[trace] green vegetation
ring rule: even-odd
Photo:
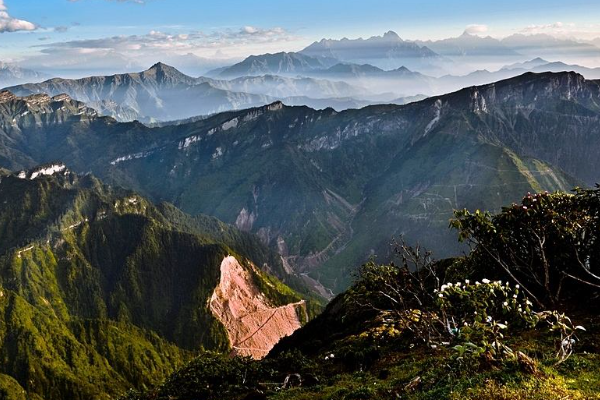
[[[434,261],[430,252],[398,242],[395,263],[381,265],[371,261],[361,268],[359,278],[350,289],[333,300],[322,314],[290,337],[283,339],[265,360],[231,359],[209,352],[190,363],[159,386],[144,393],[130,392],[127,400],[258,399],[293,400],[408,399],[414,400],[467,399],[600,399],[600,325],[597,318],[597,307],[579,296],[597,296],[599,290],[583,277],[595,273],[598,263],[595,254],[600,190],[578,190],[572,195],[557,193],[526,196],[520,205],[514,205],[497,214],[458,212],[454,224],[462,238],[473,240],[473,252],[462,258]],[[532,285],[547,271],[552,286],[562,271],[579,278],[564,284],[566,292],[554,302],[551,297],[544,297],[544,286]],[[564,261],[576,251],[587,259],[587,271]],[[523,263],[493,262],[500,253],[507,257],[517,251]],[[545,237],[549,247],[535,247],[538,237]],[[499,245],[505,246],[502,252],[493,252]]]
[[[15,171],[60,159],[76,172],[92,172],[107,182],[129,188],[156,202],[167,201],[189,214],[205,213],[257,235],[273,249],[277,249],[296,272],[303,271],[338,294],[350,286],[355,268],[375,253],[387,262],[390,237],[403,235],[412,243],[422,243],[442,258],[457,255],[464,250],[446,228],[454,209],[479,209],[496,211],[528,192],[566,190],[581,184],[593,184],[597,178],[599,139],[595,133],[600,112],[597,82],[587,81],[575,73],[528,74],[491,85],[471,88],[402,106],[381,105],[340,112],[278,105],[218,114],[206,118],[152,128],[136,123],[118,123],[110,118],[100,118],[75,101],[29,104],[24,100],[7,101],[0,115],[0,125],[7,140],[0,150],[0,166]],[[128,81],[110,88],[113,94],[140,84]],[[303,286],[278,274],[273,262],[274,274],[297,291]],[[58,91],[53,81],[45,89]],[[150,82],[155,82],[156,74],[149,74]]]
[[[229,352],[229,342],[226,330],[208,309],[208,301],[218,283],[221,261],[228,255],[235,255],[252,273],[258,287],[265,290],[264,295],[274,305],[300,301],[303,297],[269,273],[287,277],[280,260],[255,237],[208,217],[189,217],[165,203],[157,207],[134,193],[105,186],[92,176],[83,176],[68,173],[27,179],[8,174],[0,182],[0,286],[0,399],[79,400],[116,398],[130,389],[147,390],[157,385],[204,349]],[[321,301],[316,299],[311,304],[317,308]],[[254,266],[262,266],[269,274]]]
[[[152,129],[138,123],[119,124],[69,100],[28,103],[23,100],[7,101],[0,122],[6,145],[0,147],[0,166],[14,171],[61,158],[77,171],[91,171],[159,201],[168,201],[190,213],[206,212],[261,237],[253,236],[206,216],[189,217],[167,203],[155,206],[135,193],[106,187],[93,177],[65,173],[24,180],[0,170],[0,392],[3,397],[34,400],[114,398],[130,388],[129,399],[349,399],[410,398],[414,399],[571,398],[594,398],[598,392],[599,348],[596,298],[599,286],[599,191],[593,190],[527,196],[520,205],[500,209],[526,191],[561,190],[598,178],[598,83],[569,73],[525,76],[400,107],[382,106],[339,112],[275,106],[221,114],[197,121]],[[208,300],[218,281],[220,261],[228,254],[238,257],[271,304],[300,300],[307,292],[301,280],[286,273],[289,266],[308,273],[339,293],[349,287],[357,265],[374,253],[383,259],[365,264],[352,287],[332,301],[323,314],[280,343],[265,360],[229,359],[227,333],[208,309]],[[462,249],[445,229],[455,207],[497,212],[459,212],[452,224],[473,248],[468,256],[434,262],[424,250],[401,245],[388,263],[389,238],[403,233],[412,241],[429,241],[443,258]],[[315,315],[319,302],[308,302],[308,315]],[[485,99],[485,107],[472,100]]]

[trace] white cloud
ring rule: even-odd
[[[533,24],[526,27],[521,30],[521,33],[530,34],[549,33],[553,33],[555,34],[560,33],[564,33],[567,27],[574,27],[574,24],[569,24],[565,25],[564,23],[560,22],[556,22],[554,23],[537,25],[539,24]]]
[[[209,59],[213,62],[220,60],[240,59],[253,54],[262,54],[266,52],[274,52],[297,45],[300,38],[279,27],[265,28],[246,26],[236,30],[229,29],[211,32],[196,31],[185,33],[170,33],[157,30],[153,30],[144,35],[115,36],[96,39],[76,40],[63,42],[45,43],[37,45],[38,54],[22,60],[22,64],[34,69],[51,70],[78,69],[89,64],[101,70],[103,64],[108,70],[114,71],[135,69],[141,66],[149,66],[158,61],[171,63],[177,66],[184,62],[192,63],[196,60]]]
[[[0,0],[0,33],[8,32],[27,31],[32,31],[36,29],[36,25],[30,22],[11,17],[8,12],[7,8],[4,3],[4,0]]]
[[[589,41],[594,39],[600,37],[600,24],[579,24],[573,23],[553,22],[555,23],[543,24],[538,24],[530,25],[520,30],[519,33],[526,34],[547,34],[562,39],[572,39],[582,41]]]
[[[466,27],[464,32],[471,35],[478,35],[487,33],[489,29],[487,25],[475,24],[471,24]]]

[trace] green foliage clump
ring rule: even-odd
[[[558,193],[528,194],[521,203],[504,208],[498,215],[477,211],[473,213],[466,210],[459,211],[450,225],[458,230],[460,239],[470,242],[475,249],[467,256],[475,276],[485,274],[494,278],[505,277],[521,287],[539,306],[556,307],[567,301],[576,301],[597,292],[600,287],[600,189],[588,190],[577,189],[574,194]]]
[[[504,283],[500,281],[492,282],[484,278],[481,283],[477,281],[472,285],[469,281],[445,284],[437,291],[438,297],[437,302],[442,319],[453,339],[461,343],[453,347],[458,352],[458,359],[462,359],[466,354],[475,359],[485,355],[489,356],[488,360],[516,359],[518,355],[506,344],[510,337],[522,333],[525,329],[533,330],[543,324],[552,332],[558,332],[560,336],[557,364],[563,362],[572,354],[576,330],[586,330],[580,326],[573,326],[570,319],[565,315],[556,311],[534,312],[531,301],[521,294],[519,285],[511,286],[509,282]]]
[[[0,217],[0,370],[3,374],[0,388],[13,397],[24,391],[27,398],[42,397],[46,400],[70,399],[79,400],[114,398],[129,389],[146,390],[155,386],[203,349],[228,352],[230,346],[226,330],[210,311],[208,301],[219,281],[221,261],[232,253],[250,270],[273,303],[302,301],[302,297],[280,281],[255,267],[253,261],[268,270],[274,257],[255,237],[208,217],[190,217],[166,205],[157,208],[136,194],[103,185],[93,177],[68,173],[29,180],[9,175],[0,181]],[[275,272],[278,264],[272,264]]]

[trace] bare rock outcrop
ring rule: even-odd
[[[242,266],[235,257],[229,256],[224,258],[221,264],[220,284],[215,288],[210,300],[210,308],[213,314],[226,328],[233,353],[237,355],[250,356],[257,359],[266,356],[271,349],[282,337],[290,335],[302,326],[298,312],[304,312],[304,301],[276,307],[261,293],[254,283],[251,272]]]

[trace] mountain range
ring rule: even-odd
[[[38,82],[48,78],[48,76],[42,73],[20,67],[16,65],[2,62],[0,62],[0,87],[4,87],[17,84],[33,82]]]
[[[535,34],[531,35],[521,34],[515,34],[505,38],[501,41],[503,45],[511,48],[517,52],[528,57],[550,57],[556,59],[597,59],[600,55],[600,48],[588,43],[584,43],[570,39],[560,39],[547,34]]]
[[[102,77],[98,76],[72,80],[56,78],[39,83],[32,83],[8,87],[9,91],[20,96],[28,96],[34,94],[46,94],[50,96],[64,94],[83,102],[97,110],[100,114],[110,116],[120,121],[129,121],[138,120],[147,123],[185,119],[198,116],[268,104],[277,100],[320,108],[334,107],[338,109],[368,105],[375,102],[363,99],[369,96],[370,92],[361,87],[342,82],[306,77],[295,78],[273,75],[253,76],[249,73],[245,76],[230,80],[190,77],[172,67],[158,63],[142,73],[124,74]],[[392,94],[386,97],[391,101],[403,102]]]
[[[192,217],[165,203],[156,206],[134,192],[108,187],[91,175],[78,175],[69,171],[64,164],[51,163],[15,173],[3,173],[0,179],[0,308],[0,394],[12,393],[28,399],[110,399],[133,387],[141,389],[156,383],[187,361],[201,348],[261,357],[282,337],[291,333],[307,320],[311,308],[299,295],[269,273],[289,277],[279,256],[264,247],[256,237],[210,217],[200,215]]]
[[[283,53],[254,56],[225,70],[227,76],[234,81],[260,79],[265,73],[269,76],[280,74],[288,78],[302,76],[306,78],[316,78],[348,84],[360,91],[350,95],[358,104],[390,102],[395,98],[419,95],[433,96],[451,92],[469,86],[485,84],[517,76],[526,72],[552,72],[575,71],[590,79],[598,79],[600,75],[598,68],[589,68],[574,64],[547,61],[539,57],[530,60],[503,45],[500,40],[465,34],[458,38],[435,42],[421,42],[435,47],[437,46],[458,59],[454,74],[428,75],[401,65],[392,69],[383,69],[369,63],[361,64],[348,61],[338,62],[331,66],[323,65],[317,58],[300,53]],[[312,66],[311,68],[293,69],[280,68],[291,55]],[[309,97],[331,98],[331,106],[337,105],[333,99],[345,96],[309,94],[304,93]],[[475,70],[463,67],[470,65],[472,59],[475,66],[481,64],[494,68]],[[287,105],[287,99],[276,96],[271,92],[271,98],[284,101]],[[489,61],[482,63],[475,61],[483,57]],[[303,105],[311,106],[315,104],[307,100]],[[253,68],[253,64],[262,65],[261,69]],[[470,71],[465,74],[458,74],[461,70]],[[288,86],[285,90],[297,90]],[[245,89],[256,91],[256,87]],[[510,60],[516,61],[507,66]],[[333,107],[339,111],[341,107]]]
[[[133,189],[155,201],[170,201],[189,214],[206,213],[255,234],[283,256],[287,265],[316,288],[342,291],[351,280],[350,270],[373,254],[386,255],[390,238],[403,233],[411,242],[422,242],[441,256],[455,254],[461,250],[453,237],[445,228],[454,208],[496,209],[530,191],[567,190],[582,184],[593,185],[598,179],[598,121],[600,109],[600,87],[598,82],[586,80],[576,73],[528,73],[518,77],[401,106],[375,106],[341,112],[286,106],[280,103],[242,111],[228,112],[186,123],[150,128],[138,123],[117,123],[113,118],[101,117],[81,103],[64,96],[19,98],[6,93],[0,103],[2,150],[0,166],[14,171],[59,159],[76,171],[91,172],[110,183]]]
[[[457,38],[434,42],[422,42],[446,55],[461,58],[460,65],[468,65],[468,58],[489,57],[493,54],[499,54],[496,64],[505,63],[495,70],[479,70],[463,75],[432,76],[402,66],[386,70],[370,64],[359,64],[322,55],[311,56],[304,53],[281,53],[252,56],[237,64],[213,72],[210,77],[192,77],[160,62],[143,72],[108,76],[96,76],[73,80],[56,78],[39,83],[31,83],[8,87],[9,91],[20,96],[43,93],[53,96],[65,93],[95,109],[102,115],[111,116],[122,122],[137,120],[147,123],[177,121],[227,111],[259,106],[281,101],[288,105],[305,105],[315,109],[333,108],[337,111],[379,104],[402,104],[429,96],[444,94],[469,86],[486,84],[516,76],[526,72],[552,72],[575,71],[590,79],[600,79],[600,69],[559,62],[550,62],[539,57],[523,62],[523,56],[513,57],[516,52],[499,40],[464,34]],[[381,42],[372,38],[364,41],[367,49]],[[408,43],[388,33],[386,41]],[[349,48],[360,50],[354,41],[348,41]],[[325,41],[335,49],[337,42]],[[507,60],[519,60],[507,66]]]
[[[360,64],[369,64],[384,69],[393,69],[403,66],[426,73],[435,73],[440,71],[448,60],[444,60],[441,56],[425,46],[421,46],[413,42],[402,40],[394,31],[390,31],[381,36],[374,36],[367,39],[350,39],[344,38],[340,40],[323,39],[310,45],[301,51],[302,54],[314,57],[330,58],[345,62]]]
[[[319,56],[315,57],[308,56],[298,53],[293,53],[282,52],[274,54],[267,54],[255,56],[251,56],[240,62],[229,67],[210,72],[206,75],[211,76],[215,75],[222,78],[233,78],[242,76],[267,75],[265,74],[299,75],[316,70],[320,70],[332,66],[338,62],[336,58]]]
[[[121,120],[130,120],[135,115],[135,119],[146,121],[184,119],[192,116],[209,114],[234,108],[255,106],[269,101],[265,96],[226,91],[212,86],[205,80],[190,77],[165,64],[158,63],[151,68],[140,73],[118,75],[103,77],[92,77],[74,80],[56,78],[37,84],[28,84],[10,88],[15,94],[24,95],[43,93],[53,96],[65,93],[98,109],[101,113],[109,115]]]

